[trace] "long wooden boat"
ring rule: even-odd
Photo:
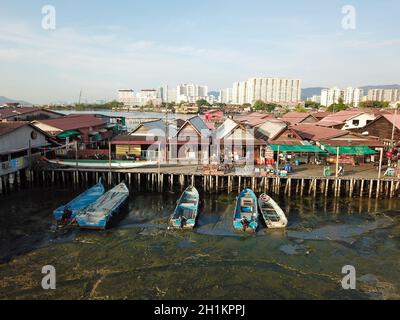
[[[258,203],[260,208],[260,212],[264,220],[267,227],[273,229],[284,228],[288,225],[288,220],[284,212],[276,202],[269,196],[263,193],[258,199]]]
[[[83,210],[96,201],[99,197],[103,195],[105,191],[104,186],[100,180],[97,184],[90,188],[85,191],[68,203],[64,205],[60,206],[60,207],[53,211],[54,218],[59,222],[70,223],[74,222],[75,218],[79,211]]]
[[[236,232],[255,233],[257,230],[259,225],[258,220],[258,212],[257,197],[251,189],[245,188],[247,189],[242,190],[236,200],[236,204],[234,212],[233,221],[233,227]]]
[[[55,165],[67,167],[80,168],[109,169],[107,168],[118,169],[128,169],[141,167],[148,166],[152,166],[157,165],[158,161],[144,161],[122,160],[112,160],[111,162],[107,160],[92,160],[80,159],[77,161],[73,159],[57,159],[53,160],[45,159],[48,163]]]
[[[179,229],[193,229],[195,226],[198,213],[199,201],[199,194],[197,190],[194,186],[189,186],[182,194],[178,201],[177,200],[177,205],[170,219],[169,224],[172,228]]]
[[[124,182],[115,187],[104,194],[95,202],[87,208],[78,213],[76,217],[76,222],[80,228],[93,229],[106,229],[110,224],[114,218],[121,214],[128,204],[129,191]]]

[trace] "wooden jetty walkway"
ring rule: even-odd
[[[194,165],[168,165],[170,166],[139,168],[126,170],[92,169],[82,169],[70,168],[38,170],[25,169],[6,176],[0,177],[0,194],[7,193],[16,188],[42,185],[83,186],[93,184],[101,178],[108,186],[124,181],[132,188],[139,190],[145,190],[161,192],[178,188],[184,189],[187,185],[192,184],[204,192],[237,192],[248,186],[257,192],[264,192],[277,195],[282,194],[289,196],[297,195],[304,196],[344,197],[392,198],[400,196],[400,179],[395,177],[384,177],[378,178],[378,171],[371,166],[361,166],[347,172],[346,176],[336,177],[324,177],[321,173],[323,167],[313,166],[304,166],[286,177],[265,176],[255,173],[231,173],[211,172],[205,173],[202,166]]]

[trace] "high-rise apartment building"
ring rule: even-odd
[[[118,102],[125,104],[123,105],[125,106],[134,106],[135,104],[135,95],[133,90],[131,89],[124,89],[118,91]]]
[[[189,102],[193,103],[201,99],[207,99],[208,95],[208,88],[207,86],[203,86],[192,84],[182,84],[177,86],[176,92],[176,96],[177,102]]]
[[[358,107],[360,102],[362,101],[364,94],[364,90],[359,88],[355,88],[349,87],[344,91],[344,103],[350,105],[354,107]]]
[[[232,103],[232,88],[225,88],[227,89],[220,90],[219,93],[219,98],[218,102],[228,104]]]
[[[400,101],[400,90],[398,89],[372,89],[368,91],[368,100],[373,101],[379,101],[396,102]]]
[[[335,87],[327,89],[323,89],[321,92],[321,105],[327,107],[331,106],[333,104],[337,104],[342,97],[343,100],[344,96],[344,91],[339,88]]]
[[[234,82],[232,90],[232,102],[235,104],[243,104],[245,103],[254,104],[258,99],[268,103],[276,103],[286,105],[293,105],[299,103],[301,100],[301,80],[295,79],[271,78],[252,78],[246,81]]]

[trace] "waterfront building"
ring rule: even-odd
[[[123,103],[125,107],[131,108],[135,106],[144,106],[152,104],[153,106],[157,106],[161,105],[162,99],[161,94],[163,94],[161,90],[151,89],[143,89],[139,92],[136,93],[131,89],[127,90],[119,90],[118,95],[118,102]]]
[[[176,113],[187,114],[195,114],[199,113],[199,109],[200,110],[196,103],[181,103],[175,107],[175,111]]]
[[[206,122],[218,122],[222,120],[224,116],[224,115],[223,111],[222,111],[218,109],[214,110],[209,110],[204,112],[203,114]]]
[[[118,124],[112,122],[110,117],[94,114],[72,114],[58,119],[38,120],[33,121],[32,125],[61,142],[70,141],[78,141],[81,148],[95,147],[100,146],[106,147],[107,141],[117,133]]]
[[[154,89],[143,89],[135,95],[135,105],[140,106],[148,106],[146,105],[160,106],[162,102],[162,98],[159,98],[159,93]]]
[[[119,135],[113,138],[111,142],[114,151],[116,155],[117,159],[124,159],[127,155],[131,158],[135,158],[137,160],[147,160],[156,161],[165,157],[165,152],[161,151],[165,150],[166,140],[165,135],[171,136],[176,133],[176,126],[168,124],[168,129],[166,122],[160,119],[158,119],[151,121],[143,122],[131,132],[128,134]]]
[[[5,107],[0,110],[0,121],[4,120],[11,121],[28,121],[50,119],[55,119],[64,116],[63,114],[50,110],[42,108],[32,107]]]
[[[50,145],[50,138],[46,133],[30,124],[29,122],[15,121],[2,121],[0,124],[0,176],[18,171],[27,167],[30,162],[30,156],[39,153],[43,149]]]
[[[384,114],[377,116],[374,120],[369,122],[365,127],[353,130],[366,136],[373,136],[378,137],[382,140],[387,144],[392,143],[392,134],[393,136],[393,140],[396,142],[400,141],[400,114]]]
[[[311,142],[318,145],[341,146],[359,146],[378,147],[382,147],[383,143],[377,138],[365,136],[357,133],[346,130],[342,130],[338,129],[309,124],[299,124],[301,125],[291,126],[291,127],[303,140]]]
[[[200,116],[194,116],[186,121],[179,129],[176,134],[169,141],[170,152],[169,157],[170,160],[182,160],[199,162],[208,164],[209,158],[209,154],[211,130],[209,128]]]
[[[123,89],[118,91],[118,102],[123,103],[124,106],[127,107],[133,107],[135,104],[135,95],[133,90],[131,89]]]

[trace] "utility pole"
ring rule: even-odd
[[[336,164],[336,177],[338,177],[339,171],[338,173],[339,169],[339,153],[340,155],[339,150],[339,145],[337,148]]]
[[[165,134],[165,158],[167,164],[168,162],[168,137],[169,139],[168,134],[168,108],[167,106],[166,112],[166,116],[165,123],[166,127]]]
[[[391,138],[392,150],[394,147],[394,142],[395,144],[394,138],[395,130],[397,122],[398,108],[397,104],[396,106],[393,122],[392,133]]]
[[[78,104],[82,103],[81,102],[82,94],[82,88],[81,88],[79,96]]]
[[[76,167],[77,172],[78,170],[78,142],[79,141],[75,140],[75,155]]]

